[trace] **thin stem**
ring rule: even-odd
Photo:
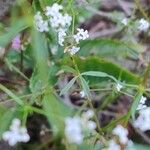
[[[88,103],[90,107],[94,112],[94,118],[98,128],[98,131],[101,132],[100,124],[96,114],[96,112],[93,106],[91,98],[90,99],[88,95]],[[73,56],[71,58],[75,67],[76,70],[79,76],[81,75],[81,74],[77,65]]]
[[[148,76],[149,78],[150,70],[150,61],[148,65],[148,66],[144,75],[143,82],[142,80],[142,84],[145,88],[147,82]]]
[[[1,84],[0,85],[0,89],[6,93],[6,94],[12,98],[12,100],[13,100],[17,103],[22,106],[24,105],[23,101],[14,94],[8,89],[4,86]]]

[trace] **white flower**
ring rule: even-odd
[[[64,26],[68,26],[69,27],[71,25],[72,17],[67,14],[64,14],[64,18],[63,18],[65,23]]]
[[[49,21],[51,25],[54,29],[63,28],[69,27],[71,25],[72,17],[67,14],[67,13],[63,15],[60,11],[61,10],[64,8],[62,6],[57,4],[57,3],[53,4],[51,7],[47,6],[46,8],[45,15],[48,16],[49,20]]]
[[[69,143],[81,144],[83,140],[83,138],[81,126],[81,119],[78,117],[70,118],[72,117],[67,117],[65,120],[65,134],[67,139]]]
[[[128,134],[128,130],[121,126],[122,125],[117,125],[113,130],[112,134],[113,132],[113,134],[118,136],[119,138],[120,143],[125,144],[128,142],[128,136],[127,138]]]
[[[93,118],[94,114],[94,112],[93,111],[89,109],[90,110],[86,110],[88,111],[82,113],[82,115],[81,120],[83,128],[88,130],[92,131],[96,129],[96,123],[93,121],[89,119]]]
[[[142,18],[142,19],[139,20],[139,24],[138,29],[141,31],[147,31],[148,27],[149,29],[150,23],[149,22]]]
[[[121,150],[121,148],[114,140],[110,140],[109,143],[108,148],[105,150]]]
[[[63,45],[64,39],[66,35],[66,33],[64,29],[60,28],[58,31],[58,42],[62,47],[64,44]]]
[[[90,120],[86,122],[85,121],[84,126],[87,127],[88,130],[93,131],[96,129],[96,123],[93,121]]]
[[[64,22],[63,15],[60,13],[57,14],[49,19],[50,23],[50,24],[52,27],[52,28],[56,29],[61,27],[62,23],[64,26]]]
[[[87,119],[87,120],[92,118],[94,115],[94,114],[93,110],[90,109],[88,110],[87,111],[82,113],[82,117]]]
[[[81,98],[84,98],[86,94],[85,93],[84,91],[80,91],[80,94]]]
[[[37,12],[35,16],[34,15],[34,19],[35,25],[36,27],[39,32],[47,32],[49,30],[48,27],[48,22],[43,20],[43,19],[40,12]]]
[[[89,35],[87,30],[84,31],[84,29],[79,29],[78,27],[77,32],[78,30],[77,34],[76,34],[73,36],[76,42],[79,43],[80,40],[84,40],[90,37],[89,36]]]
[[[139,115],[137,119],[133,122],[133,124],[137,129],[138,127],[141,131],[145,131],[150,130],[150,107],[148,107],[148,108],[140,110],[139,113]]]
[[[49,17],[52,17],[58,14],[61,9],[62,11],[63,7],[62,6],[56,3],[54,3],[51,7],[47,6],[45,11],[45,15]]]
[[[145,104],[145,101],[148,99],[146,97],[142,96],[139,104],[137,108],[137,110],[139,110],[143,109],[147,107]]]
[[[69,50],[70,54],[73,55],[77,53],[80,49],[80,47],[76,47],[74,46],[70,49]]]
[[[5,132],[4,132],[2,136],[3,140],[8,141],[8,142],[10,146],[14,146],[17,142],[28,142],[30,138],[27,132],[27,129],[23,127],[21,127],[21,121],[18,119],[13,119],[12,124],[10,127],[10,130]]]
[[[117,83],[116,86],[117,91],[119,92],[123,87],[120,83]]]
[[[121,21],[122,24],[126,26],[128,24],[128,20],[129,19],[125,18]]]

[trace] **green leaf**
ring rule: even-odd
[[[61,69],[66,72],[72,73],[76,73],[76,70],[71,67],[64,65],[66,66],[62,66]]]
[[[34,71],[30,80],[30,88],[33,94],[38,91],[41,92],[42,89],[50,85],[50,81],[49,77],[50,77],[49,73],[48,58],[48,49],[46,45],[47,45],[46,39],[44,35],[35,30],[33,30],[32,35],[32,41],[33,51],[32,56],[35,63],[34,70]]]
[[[141,81],[140,77],[134,74],[120,66],[117,65],[105,59],[100,58],[95,56],[91,56],[87,58],[85,58],[75,57],[75,61],[79,69],[80,73],[82,73],[90,71],[94,71],[103,72],[109,75],[109,76],[113,76],[116,79],[118,79],[123,82],[131,84],[139,84]],[[86,81],[89,81],[89,84],[95,84],[99,83],[103,81],[107,81],[111,78],[103,77],[99,78],[94,76],[95,77],[89,76],[88,76],[84,78],[88,80]],[[67,58],[60,62],[60,65],[70,65],[68,66],[73,67],[73,65],[70,59],[68,58]]]
[[[62,95],[67,92],[69,91],[69,90],[73,85],[78,77],[77,75],[76,77],[75,77],[69,81],[69,83],[61,90],[60,95]]]
[[[88,84],[85,79],[81,76],[79,76],[79,80],[80,79],[83,90],[89,100],[91,100],[91,96],[90,91]]]
[[[139,92],[139,94],[138,92],[134,98],[134,100],[131,107],[131,115],[133,119],[135,118],[135,114],[138,106],[142,97],[143,93]]]
[[[13,24],[12,25],[7,32],[2,35],[0,35],[0,46],[1,46],[5,47],[17,34],[28,27],[30,26],[28,24],[26,18],[21,18],[23,19],[19,19]]]
[[[0,123],[1,121],[0,126],[0,138],[2,138],[3,131],[4,133],[9,127],[13,118],[14,118],[16,111],[16,109],[12,108],[14,109],[8,109],[7,112],[5,112],[3,116],[0,118]]]
[[[134,145],[132,145],[128,148],[125,150],[150,150],[150,146],[146,145],[139,144],[135,143],[132,144]]]
[[[22,106],[23,106],[24,102],[23,104],[23,101],[12,92],[7,88],[1,84],[0,85],[0,89],[6,93],[6,94],[12,98],[12,100],[13,100],[18,104]]]
[[[81,49],[79,53],[82,56],[88,56],[89,54],[93,54],[106,57],[106,56],[110,57],[111,56],[126,56],[130,55],[136,57],[137,59],[138,55],[138,51],[139,47],[136,46],[131,43],[130,44],[128,43],[124,43],[123,41],[111,39],[95,39],[93,40],[86,40],[81,42],[80,45],[80,49]]]
[[[48,94],[44,96],[43,103],[43,107],[47,115],[48,120],[51,126],[52,126],[52,130],[54,133],[54,135],[58,134],[62,134],[64,126],[64,118],[71,115],[71,109],[68,107],[54,95],[52,94]]]
[[[89,72],[85,72],[80,75],[93,76],[97,77],[95,76],[100,77],[108,77],[112,79],[116,82],[117,82],[117,78],[116,80],[113,76],[111,76],[106,73],[98,71],[87,71]]]
[[[48,58],[48,49],[46,45],[47,45],[46,39],[44,35],[35,30],[34,30],[32,34],[32,38],[33,52],[33,58],[35,62],[35,71],[38,77],[36,78],[40,78],[38,79],[43,81],[41,82],[45,85],[47,85],[49,80],[49,75]]]
[[[11,71],[13,71],[13,70],[19,74],[25,79],[28,81],[30,80],[16,67],[7,59],[5,59],[5,62],[7,66],[8,66]]]

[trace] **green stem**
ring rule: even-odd
[[[4,86],[1,84],[0,85],[0,89],[5,92],[8,96],[10,96],[12,99],[13,100],[17,103],[22,106],[24,105],[23,101],[20,99],[8,89]]]
[[[143,78],[142,84],[145,88],[147,82],[148,76],[149,78],[150,70],[150,61],[149,63]]]
[[[97,125],[98,130],[101,134],[101,130],[99,121],[97,117],[96,112],[94,108],[92,103],[91,98],[90,99],[88,95],[88,103],[90,107],[94,112],[94,119]],[[77,65],[73,56],[71,58],[75,67],[76,70],[79,76],[81,75],[81,74]]]

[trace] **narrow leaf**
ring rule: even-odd
[[[61,90],[60,95],[62,95],[67,92],[69,91],[69,90],[73,85],[78,77],[77,76],[75,77],[71,80],[70,81],[65,87]]]
[[[135,114],[138,106],[140,102],[141,98],[143,94],[144,93],[138,92],[140,93],[137,93],[132,104],[131,109],[131,115],[133,119],[135,118]]]
[[[10,96],[12,99],[13,100],[20,105],[23,105],[23,101],[19,98],[12,92],[4,86],[1,84],[0,85],[0,89],[5,92],[8,96]]]
[[[92,76],[103,77],[108,77],[112,79],[116,82],[117,82],[117,78],[116,80],[113,76],[109,75],[106,73],[98,71],[90,71],[82,73],[82,75]]]
[[[83,90],[89,100],[91,99],[90,89],[89,88],[88,84],[85,79],[81,76],[79,76],[79,80],[80,79]]]

